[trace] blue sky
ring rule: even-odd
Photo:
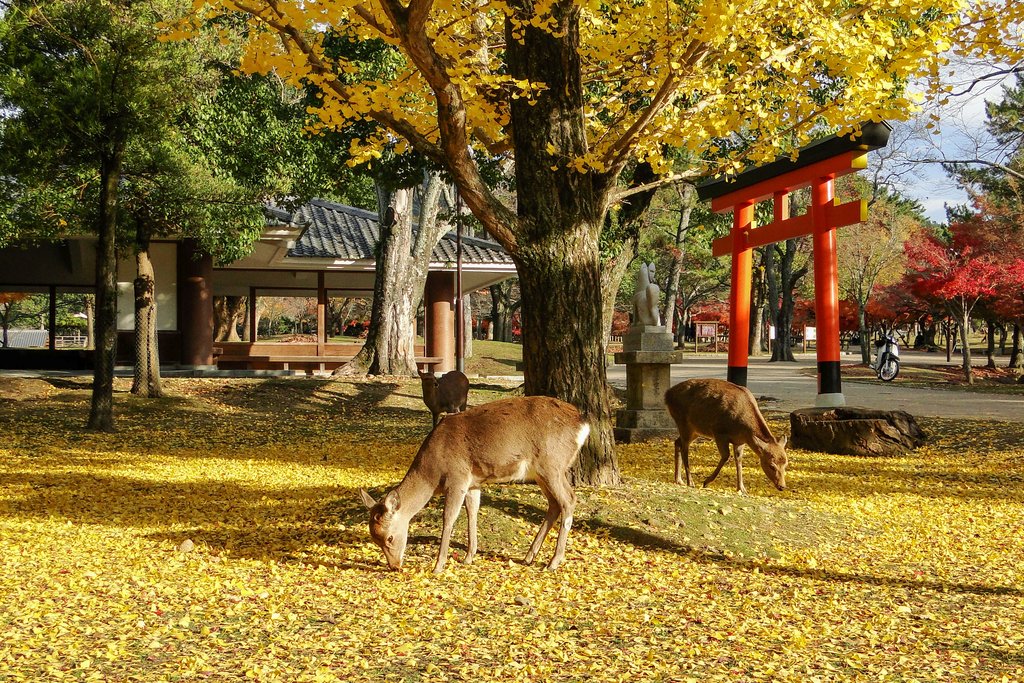
[[[965,204],[968,200],[966,193],[949,178],[939,163],[920,163],[921,159],[959,159],[980,157],[995,160],[998,154],[984,130],[986,101],[998,101],[1002,99],[1002,85],[1012,83],[1012,76],[980,82],[968,91],[977,69],[961,67],[961,75],[952,74],[947,82],[953,83],[954,92],[967,91],[949,99],[948,103],[941,106],[926,102],[924,111],[914,120],[903,123],[895,123],[894,142],[905,149],[894,152],[893,166],[900,168],[900,182],[896,184],[904,194],[918,200],[924,208],[927,216],[938,222],[946,222],[945,205]],[[924,125],[932,111],[939,115],[939,125],[931,131],[926,131]]]

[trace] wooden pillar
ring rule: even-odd
[[[442,361],[435,369],[442,372],[455,369],[455,320],[454,311],[455,289],[452,274],[447,272],[429,272],[427,278],[424,297],[425,323],[425,356],[442,357]]]
[[[181,364],[187,366],[213,365],[213,336],[214,332],[212,290],[212,256],[203,252],[195,240],[187,239],[178,244],[178,323],[181,336]]]
[[[841,386],[837,251],[836,246],[836,228],[829,223],[827,211],[833,200],[833,181],[830,176],[812,181],[810,211],[812,216],[816,331],[816,347],[818,378],[818,392],[816,407],[834,407],[846,405]]]
[[[327,295],[325,284],[325,273],[319,270],[317,280],[317,356],[323,356],[325,351],[325,346],[327,338],[326,321]]]
[[[462,244],[462,223],[460,218],[457,225],[457,262],[455,275],[454,290],[456,298],[455,313],[456,327],[455,332],[456,356],[456,369],[463,373],[465,369],[465,309],[462,288],[463,251]]]
[[[257,333],[258,327],[256,314],[257,310],[256,297],[256,287],[249,287],[248,306],[248,316],[249,338],[249,343],[255,343],[257,340]]]
[[[754,205],[752,201],[744,201],[734,206],[734,223],[732,231],[732,261],[729,324],[729,340],[727,380],[740,386],[746,386],[747,382],[750,308],[752,267],[752,251],[747,245],[747,236],[753,224]]]
[[[56,286],[50,285],[49,290],[48,323],[48,346],[51,351],[56,350],[56,338],[57,314],[56,316],[57,301]]]

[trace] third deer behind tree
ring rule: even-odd
[[[433,426],[437,426],[442,413],[458,413],[466,410],[468,399],[469,381],[465,374],[457,370],[451,370],[438,379],[433,373],[419,373],[422,385],[423,401],[432,414]]]

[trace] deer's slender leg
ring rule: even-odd
[[[734,446],[736,471],[737,477],[737,490],[742,493],[746,494],[746,491],[743,480],[742,469],[742,460],[744,445],[742,444],[737,444]]]
[[[725,463],[729,460],[730,456],[728,439],[720,438],[715,439],[721,457],[719,462],[715,469],[710,476],[705,479],[702,486],[706,487],[718,476]]]
[[[553,572],[563,562],[567,544],[568,534],[573,522],[573,516],[576,500],[574,492],[568,480],[567,474],[563,472],[551,482],[551,492],[559,508],[561,519],[555,552],[546,569]]]
[[[453,529],[463,503],[467,494],[467,489],[463,486],[459,485],[448,488],[445,493],[445,502],[443,516],[443,526],[438,557],[434,569],[434,574],[439,574],[443,571],[447,558]]]
[[[538,476],[537,482],[548,501],[548,509],[544,519],[541,523],[534,540],[524,560],[525,564],[532,564],[536,557],[548,533],[561,512],[556,499],[550,488],[550,482]]]
[[[469,489],[465,499],[465,506],[467,514],[468,538],[468,544],[467,553],[463,563],[470,564],[473,560],[477,551],[477,521],[480,504],[481,492],[479,488]]]

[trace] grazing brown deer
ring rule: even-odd
[[[461,507],[465,503],[468,520],[468,548],[464,563],[472,562],[477,549],[477,514],[480,502],[480,486],[490,483],[535,480],[548,500],[547,513],[525,558],[527,565],[533,562],[552,526],[561,517],[556,549],[547,569],[555,570],[563,560],[576,500],[567,473],[591,430],[574,406],[554,398],[533,396],[497,400],[445,418],[424,441],[401,483],[377,502],[364,490],[359,490],[363,501],[370,510],[370,533],[373,540],[383,550],[387,564],[393,571],[401,568],[406,547],[410,521],[437,492],[445,496],[442,533],[434,573],[441,573],[446,563],[452,531]]]
[[[742,455],[744,446],[749,445],[759,457],[761,467],[772,483],[780,490],[785,489],[785,475],[787,456],[785,451],[786,437],[778,440],[773,436],[752,394],[748,389],[724,380],[704,378],[681,382],[666,392],[665,401],[669,412],[678,427],[679,436],[675,443],[675,483],[682,484],[681,468],[685,469],[686,485],[694,486],[689,467],[689,447],[694,438],[700,435],[708,436],[715,440],[721,459],[714,471],[703,483],[705,487],[715,479],[730,456],[729,445],[733,444],[737,476],[737,490],[746,493],[742,475]]]
[[[434,427],[438,424],[442,413],[458,413],[466,410],[468,398],[469,382],[465,374],[457,370],[451,370],[438,379],[433,373],[418,373],[421,380],[423,400],[431,413]]]

